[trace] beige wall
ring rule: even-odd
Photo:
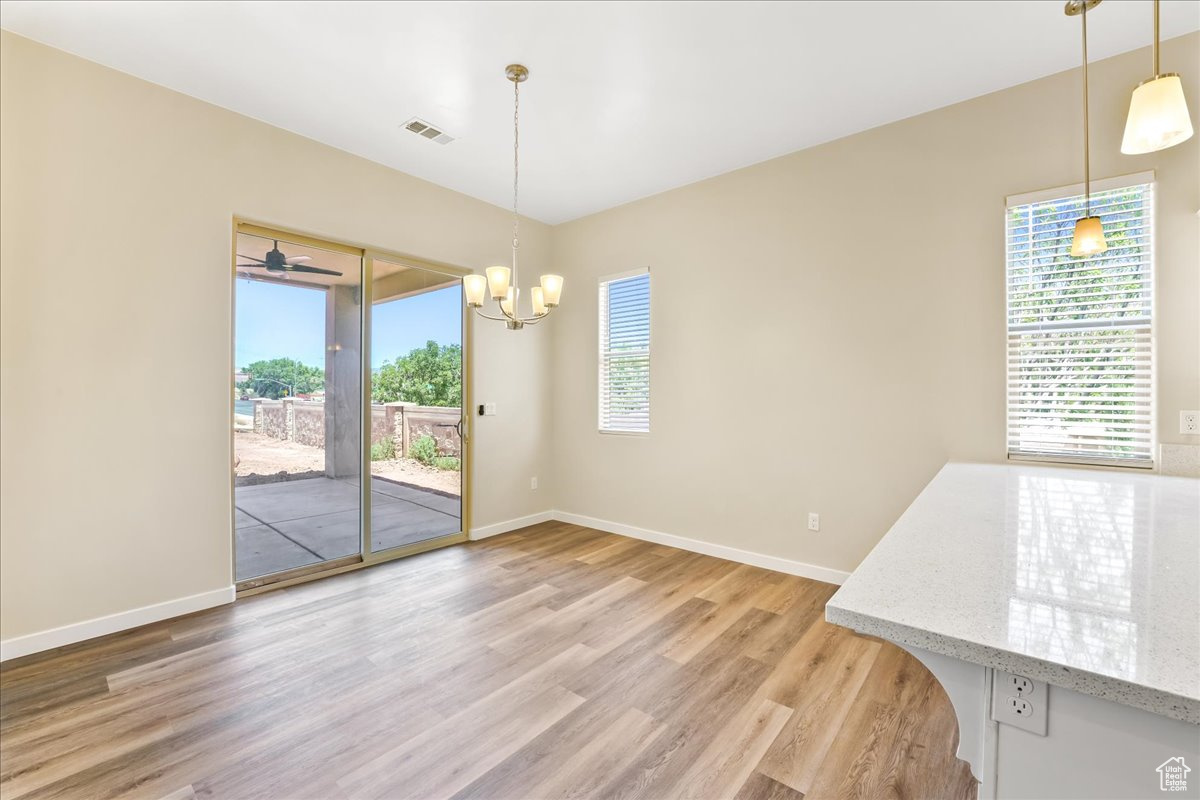
[[[230,228],[233,215],[475,268],[508,260],[509,212],[5,32],[0,40],[0,228],[0,404],[0,637],[5,639],[231,585],[229,387],[231,373]],[[516,334],[483,325],[475,327],[475,396],[499,403],[500,416],[476,420],[475,527],[543,510],[552,487],[547,440],[535,434],[548,414],[549,325]],[[531,221],[523,227],[523,261],[531,275],[548,262],[549,229]],[[192,429],[155,442],[140,432],[173,429],[157,414],[196,420]],[[530,493],[528,477],[539,474],[543,489]],[[125,424],[95,426],[86,417]],[[172,404],[138,401],[167,396]]]
[[[571,297],[554,330],[554,450],[561,510],[843,570],[852,570],[946,459],[1004,459],[1004,202],[1007,195],[1075,183],[1082,178],[1079,74],[1074,70],[790,155],[556,227],[553,253]],[[1130,91],[1149,69],[1148,49],[1097,63],[1092,70],[1093,175],[1099,177],[1157,169],[1157,344],[1160,441],[1200,443],[1177,433],[1178,410],[1200,408],[1200,294],[1197,210],[1200,206],[1200,137],[1161,153],[1129,158],[1118,151]],[[652,268],[652,434],[647,438],[596,433],[596,277],[643,266]],[[1200,107],[1200,36],[1194,34],[1164,43],[1163,68],[1183,70],[1193,116]],[[805,513],[821,513],[821,532],[805,531]],[[738,407],[744,424],[725,424],[730,406]]]
[[[497,401],[501,415],[476,420],[475,527],[553,508],[838,569],[852,569],[946,458],[1001,459],[1004,451],[1003,200],[1008,195],[1079,180],[1078,76],[1068,72],[689,186],[555,228],[527,223],[523,261],[531,275],[551,264],[566,276],[568,302],[548,323],[513,336],[490,324],[474,328],[476,402]],[[230,363],[229,225],[234,215],[471,267],[507,260],[506,211],[4,32],[0,41],[0,404],[0,638],[9,638],[230,585],[228,394]],[[1160,154],[1130,159],[1116,152],[1128,91],[1145,73],[1149,56],[1141,52],[1098,63],[1093,71],[1094,175],[1103,176],[1158,169],[1158,328],[1160,439],[1177,442],[1176,411],[1200,406],[1199,139]],[[596,277],[646,264],[653,273],[653,433],[647,438],[602,436],[596,432]],[[147,442],[136,431],[162,429],[157,412],[196,419],[196,428],[169,441]],[[1181,69],[1198,62],[1200,35],[1165,43],[1164,65]],[[124,427],[50,426],[39,421],[77,414],[129,421]],[[731,404],[746,409],[744,426],[725,426]],[[820,534],[803,530],[808,510],[823,514]],[[1199,75],[1186,78],[1194,113]],[[136,403],[168,393],[176,404]]]

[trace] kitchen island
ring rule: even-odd
[[[1200,480],[1141,472],[1008,464],[947,463],[826,605],[828,621],[891,641],[912,653],[938,678],[954,706],[959,725],[959,756],[970,764],[982,798],[1160,797],[1165,785],[1175,797],[1200,797]]]

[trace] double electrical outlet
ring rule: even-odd
[[[1047,730],[1048,688],[1046,684],[1017,674],[993,671],[992,719],[1030,732],[1045,737]]]

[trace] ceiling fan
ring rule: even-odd
[[[267,252],[265,260],[238,254],[238,258],[256,262],[247,264],[237,264],[237,268],[262,268],[274,273],[283,273],[286,278],[286,273],[303,273],[342,276],[341,272],[309,265],[297,263],[312,260],[309,256],[304,255],[287,257],[278,249],[278,241],[274,240],[272,251]]]

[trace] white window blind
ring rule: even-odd
[[[1152,260],[1153,184],[1142,182],[1092,193],[1091,214],[1101,217],[1108,247],[1104,253],[1083,259],[1071,258],[1070,249],[1075,220],[1086,214],[1083,195],[1010,204],[1007,211],[1007,445],[1009,457],[1072,462],[1147,467],[1153,465]]]
[[[648,270],[642,269],[601,279],[599,287],[599,430],[611,433],[648,433],[650,424],[650,276]]]

